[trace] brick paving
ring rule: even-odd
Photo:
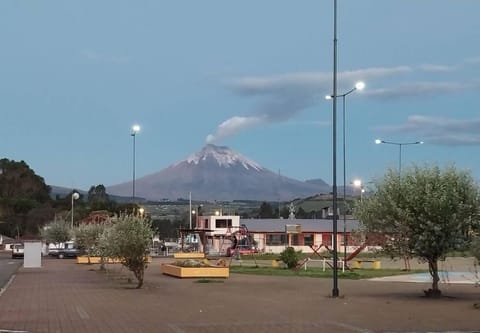
[[[474,308],[473,303],[480,301],[480,289],[470,285],[442,285],[442,291],[449,296],[439,300],[421,298],[422,289],[428,288],[428,284],[339,280],[341,298],[330,299],[331,281],[324,279],[256,276],[232,274],[229,279],[208,283],[200,283],[195,279],[178,279],[162,275],[159,270],[162,259],[155,259],[146,272],[144,289],[139,290],[133,289],[135,283],[128,283],[129,272],[115,264],[108,274],[98,272],[98,265],[77,265],[74,260],[45,259],[42,268],[32,269],[20,268],[10,286],[0,297],[0,329],[33,332],[168,332],[179,333],[202,332],[360,332],[480,332],[480,310]]]

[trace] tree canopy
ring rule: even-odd
[[[395,171],[389,170],[381,181],[376,184],[376,191],[370,196],[358,202],[354,213],[363,225],[367,233],[384,234],[385,238],[382,245],[385,251],[393,256],[412,255],[428,262],[429,270],[433,280],[431,289],[425,293],[429,296],[437,296],[441,294],[438,288],[439,277],[438,272],[438,260],[444,259],[448,252],[456,250],[463,250],[467,248],[471,239],[471,231],[479,227],[480,219],[480,212],[479,189],[470,174],[452,167],[441,170],[438,166],[428,167],[421,167],[415,166],[401,176]]]
[[[6,159],[0,159],[0,219],[3,223],[0,224],[0,232],[12,237],[19,236],[26,234],[38,234],[39,227],[53,218],[55,212],[51,208],[50,187],[46,185],[43,178],[39,176],[23,161],[18,162]]]
[[[152,231],[150,220],[143,217],[128,215],[124,215],[118,217],[109,232],[106,241],[106,256],[114,258],[121,258],[122,264],[134,274],[138,281],[137,288],[141,288],[143,284],[144,271],[147,266],[146,255],[152,241],[153,232]]]

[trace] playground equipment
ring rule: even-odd
[[[333,269],[333,262],[328,258],[327,258],[319,252],[324,246],[328,253],[332,254],[332,249],[330,249],[328,245],[321,244],[319,245],[310,245],[311,250],[312,248],[313,254],[311,254],[320,258],[320,259],[313,258],[310,256],[301,261],[295,268],[296,271],[306,266],[309,261],[321,261],[325,270],[325,265],[327,265]],[[343,271],[346,269],[350,270],[351,269],[347,263],[352,260],[361,252],[366,248],[367,244],[365,241],[363,244],[345,258],[339,261],[341,265]],[[374,262],[374,268],[376,268],[375,263],[379,261],[367,260],[356,260],[353,268],[360,268],[359,262]]]
[[[252,235],[249,232],[247,227],[242,224],[237,231],[233,232],[230,237],[231,246],[227,248],[227,256],[230,257],[230,265],[233,258],[239,259],[240,261],[242,255],[248,254],[252,255],[256,266],[257,264],[255,255],[258,251],[254,244]]]

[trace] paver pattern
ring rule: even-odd
[[[196,279],[177,279],[160,274],[160,263],[165,260],[155,258],[146,272],[144,289],[132,289],[136,284],[128,282],[129,272],[117,265],[112,265],[109,274],[98,272],[98,265],[77,265],[74,260],[43,259],[42,268],[30,269],[20,268],[13,281],[0,298],[0,330],[5,329],[32,332],[171,332],[175,333],[208,332],[361,332],[480,332],[480,310],[474,308],[473,304],[480,301],[480,288],[469,285],[442,284],[443,294],[450,296],[437,300],[422,298],[422,290],[428,288],[430,284],[414,283],[339,280],[341,297],[334,299],[330,298],[332,284],[330,279],[258,276],[233,274],[227,279],[209,283],[201,283]]]

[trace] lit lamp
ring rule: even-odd
[[[145,209],[142,207],[141,206],[138,210],[140,218],[141,217],[145,216],[144,215]]]
[[[362,181],[359,179],[355,179],[353,182],[354,187],[359,188],[360,190],[360,199],[363,200],[363,194],[365,191]]]
[[[74,222],[74,201],[79,199],[80,198],[80,194],[77,192],[73,192],[71,196],[71,227],[73,230]]]
[[[136,124],[132,126],[132,131],[131,135],[133,138],[133,172],[132,191],[132,201],[135,202],[135,169],[136,165],[135,161],[136,157],[136,150],[135,152],[136,146],[136,135],[140,130],[140,126]]]
[[[397,145],[399,148],[399,161],[398,163],[399,177],[401,177],[402,161],[402,146],[411,145],[416,145],[425,143],[423,141],[407,142],[395,142],[387,141],[379,139],[376,139],[375,142],[377,144],[384,144]]]
[[[347,212],[346,203],[346,129],[346,96],[357,90],[363,90],[365,87],[365,83],[361,81],[356,83],[354,87],[345,93],[336,96],[337,98],[340,97],[342,98],[343,130],[343,190],[343,208],[344,242],[344,259],[346,262],[346,210]],[[334,99],[335,95],[328,95],[324,98],[328,100]],[[335,214],[336,216],[336,205],[334,205],[334,223],[336,223]],[[336,282],[335,282],[334,290],[333,294],[338,293],[338,288],[336,288]],[[333,197],[335,197],[334,201],[336,202],[336,189]],[[335,146],[336,150],[336,138],[334,138]],[[335,169],[336,167],[336,155],[335,157]],[[336,268],[336,261],[334,265]],[[335,176],[336,179],[336,173]],[[336,237],[336,235],[333,236]]]
[[[191,210],[190,221],[190,229],[192,229],[192,219],[195,219],[195,222],[196,220],[195,218],[196,212],[195,210]],[[195,224],[196,226],[196,223]]]

